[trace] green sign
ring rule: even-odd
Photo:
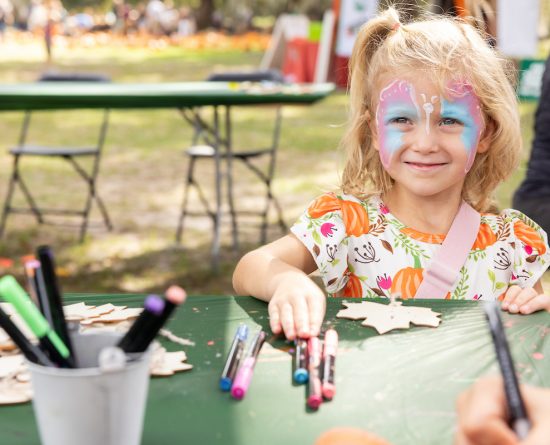
[[[540,97],[542,83],[542,79],[545,67],[545,60],[525,59],[520,61],[520,73],[518,89],[518,95],[521,100],[538,100]]]

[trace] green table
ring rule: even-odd
[[[248,297],[190,297],[168,326],[176,335],[193,340],[197,346],[184,348],[194,369],[168,378],[156,378],[151,381],[142,443],[146,445],[161,444],[311,444],[320,433],[332,427],[345,425],[365,428],[396,444],[451,444],[454,426],[456,396],[479,376],[498,373],[492,344],[479,303],[468,301],[428,301],[406,303],[427,306],[442,313],[442,323],[438,329],[416,327],[380,336],[371,328],[362,327],[358,321],[336,319],[335,315],[341,306],[341,300],[329,299],[326,323],[335,326],[341,338],[336,367],[336,398],[315,412],[308,411],[305,404],[305,387],[294,385],[291,380],[291,356],[287,353],[289,345],[280,339],[270,338],[262,350],[249,392],[243,401],[236,401],[218,390],[218,379],[235,330],[240,322],[247,323],[253,333],[261,327],[269,331],[266,304]],[[546,359],[536,360],[532,354],[550,357],[550,343],[546,337],[549,332],[550,314],[538,313],[530,316],[508,315],[503,316],[518,371],[523,382],[550,387],[550,365]],[[0,408],[0,442],[8,444],[39,444],[31,404],[18,406]],[[142,296],[89,296],[86,302],[141,305]],[[83,296],[69,296],[67,302],[83,301]],[[170,351],[179,347],[161,340]]]
[[[286,85],[225,82],[135,83],[81,82],[41,82],[26,84],[8,84],[0,85],[0,111],[80,109],[133,109],[172,108],[179,109],[183,117],[200,134],[207,135],[206,140],[215,150],[215,201],[211,216],[213,221],[212,264],[214,269],[218,268],[220,244],[220,223],[222,215],[222,180],[225,176],[228,196],[232,196],[233,178],[231,162],[232,158],[232,133],[231,108],[237,106],[285,105],[310,105],[323,99],[335,89],[334,84],[329,83],[306,85]],[[231,209],[233,245],[236,251],[238,243],[236,223],[232,200],[228,197],[228,203]],[[212,107],[211,117],[206,118],[199,112],[202,107]],[[225,175],[222,175],[222,158],[225,158]]]

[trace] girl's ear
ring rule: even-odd
[[[487,121],[488,121],[478,144],[476,152],[479,153],[485,153],[490,147],[491,142],[493,138],[495,127],[494,121],[488,117]]]

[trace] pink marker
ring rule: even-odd
[[[321,351],[319,338],[315,337],[308,338],[309,369],[308,392],[307,405],[313,409],[318,409],[322,402],[322,389],[321,380],[319,375],[319,371],[321,359]]]
[[[243,363],[238,370],[231,390],[232,397],[239,400],[245,396],[251,381],[256,360],[262,346],[265,341],[266,335],[264,331],[260,330],[254,339],[249,349],[246,357]]]
[[[326,399],[331,400],[334,396],[336,390],[334,381],[335,367],[335,362],[338,343],[338,335],[335,329],[328,329],[325,334],[324,342],[323,361],[322,395]]]

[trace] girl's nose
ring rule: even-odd
[[[423,125],[419,125],[414,133],[414,139],[412,146],[413,150],[424,153],[430,153],[436,151],[438,147],[436,138],[435,133],[431,127],[430,123],[427,124],[423,121]]]

